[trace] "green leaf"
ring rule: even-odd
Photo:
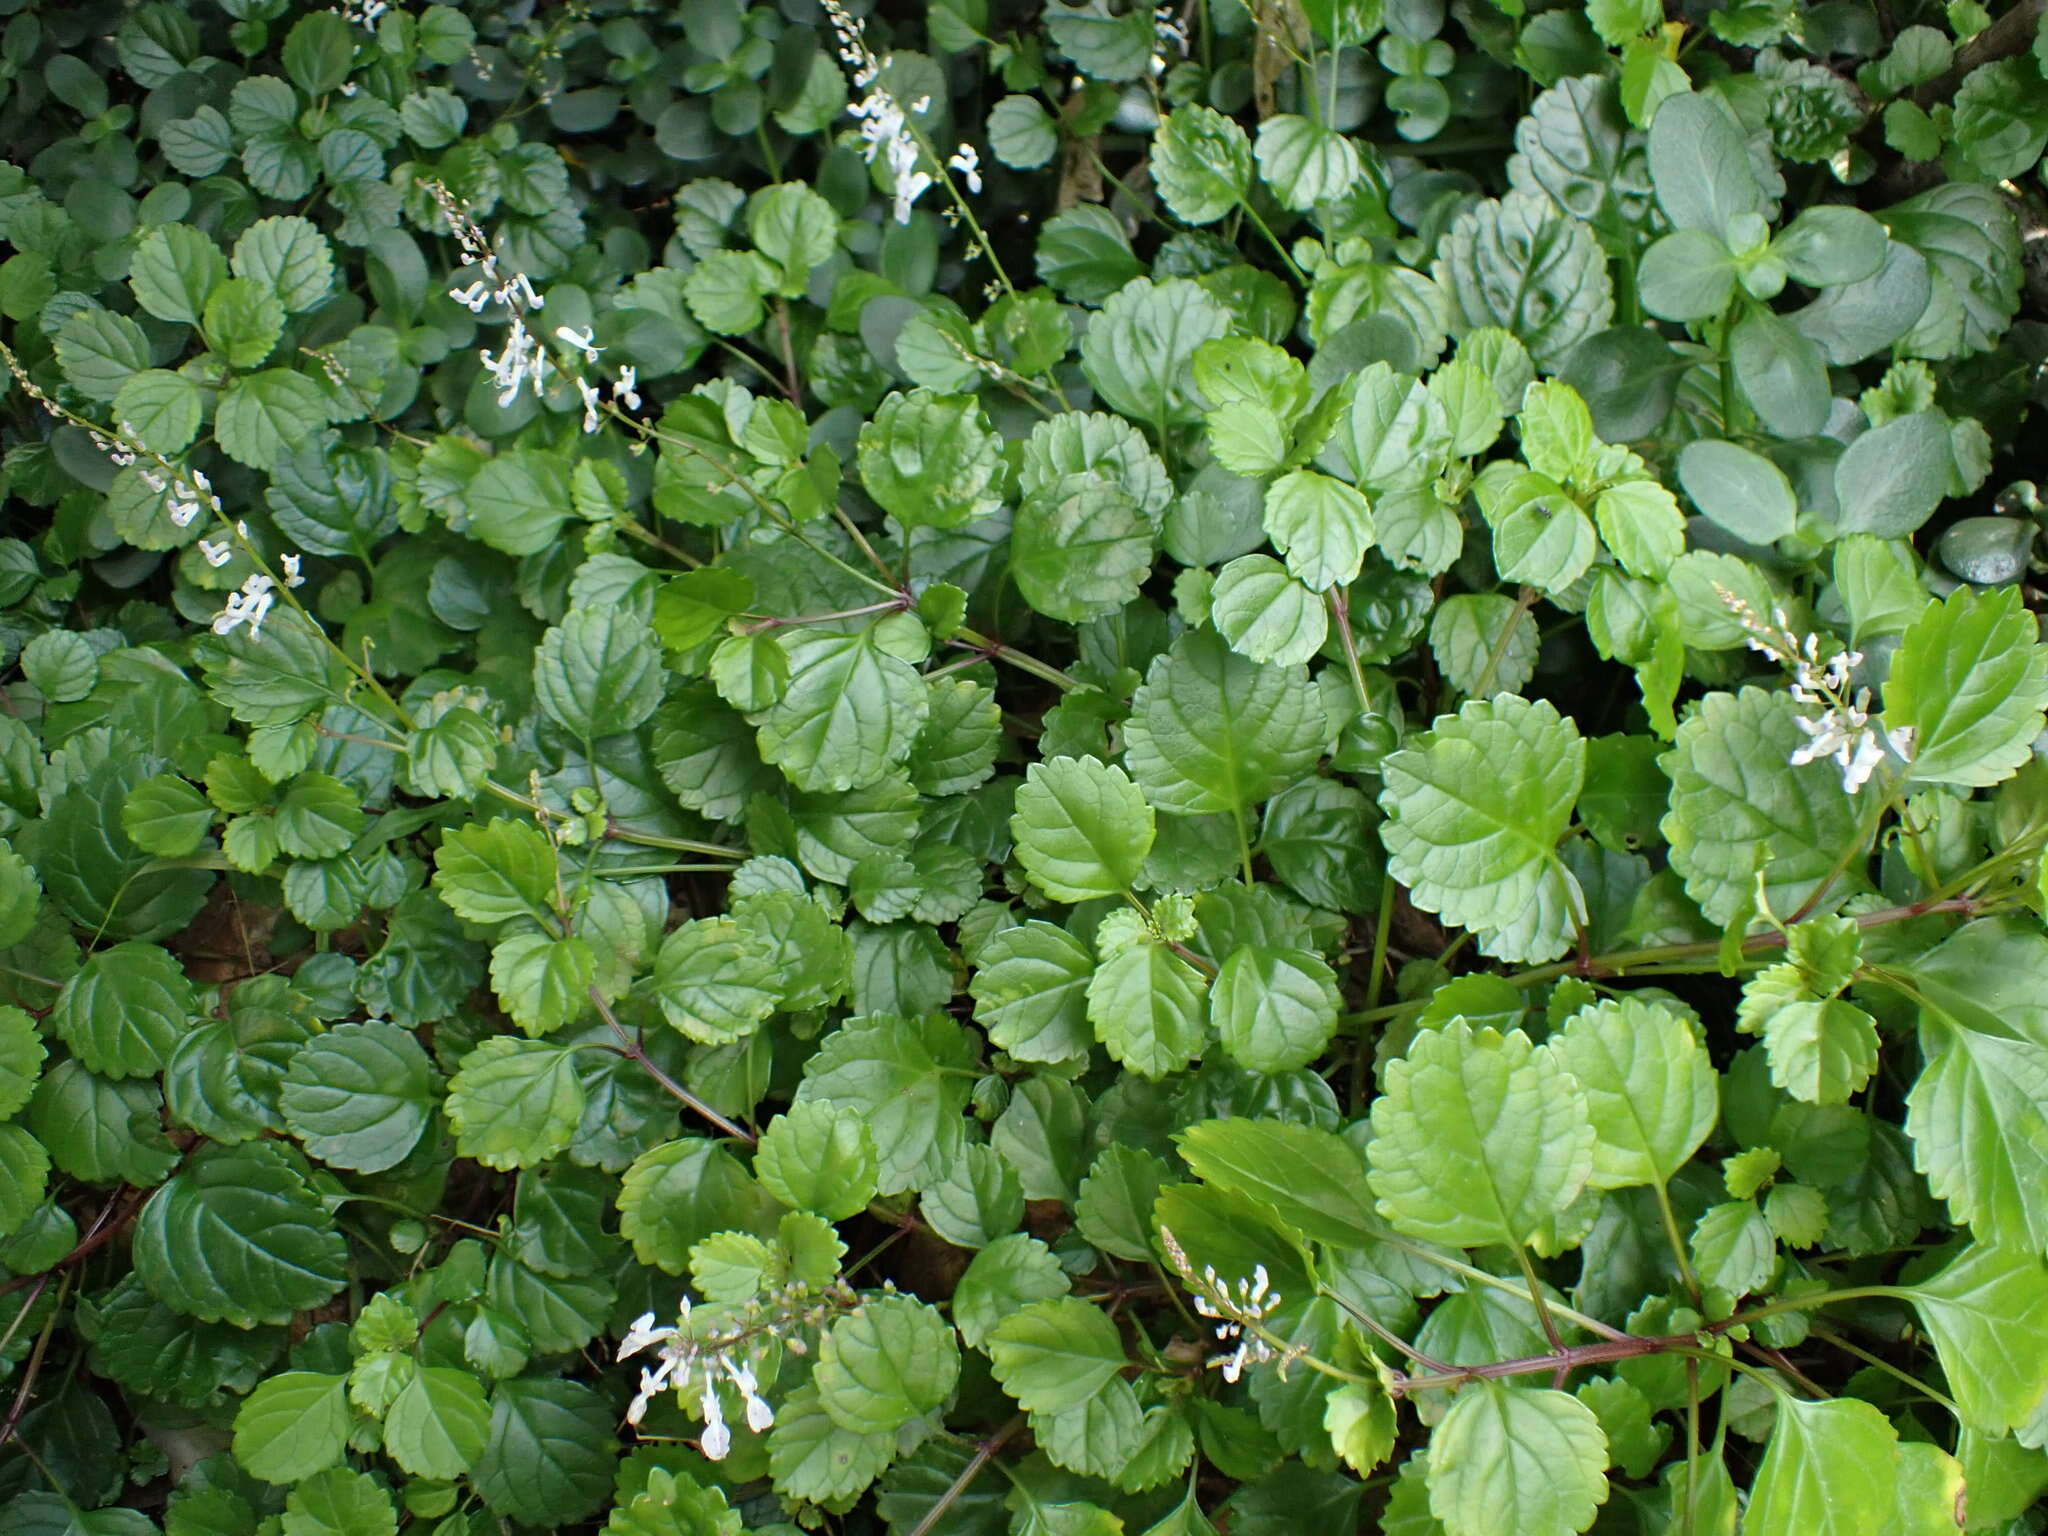
[[[287,368],[274,368],[233,378],[221,394],[216,410],[215,438],[224,452],[241,464],[260,471],[270,471],[289,458],[299,445],[328,423],[325,397],[314,381]]]
[[[693,1137],[668,1141],[645,1152],[627,1170],[616,1200],[621,1216],[621,1232],[633,1245],[640,1262],[676,1275],[687,1272],[691,1251],[700,1240],[721,1231],[751,1227],[774,1211],[758,1185],[731,1154],[713,1141]]]
[[[1764,1022],[1763,1037],[1773,1082],[1796,1098],[1815,1104],[1843,1103],[1867,1083],[1878,1065],[1880,1044],[1872,1016],[1842,999],[1794,1001],[1774,1010]]]
[[[1550,1389],[1520,1389],[1487,1380],[1461,1389],[1430,1440],[1429,1508],[1450,1536],[1483,1536],[1509,1529],[1521,1536],[1569,1536],[1587,1529],[1607,1496],[1607,1440],[1594,1413],[1566,1391]]]
[[[992,513],[1002,502],[1005,476],[1000,438],[989,426],[974,396],[941,394],[922,388],[887,398],[859,434],[858,463],[862,483],[874,500],[906,527],[951,528]]]
[[[1136,1261],[1149,1261],[1153,1256],[1152,1210],[1159,1193],[1172,1174],[1163,1158],[1136,1148],[1114,1145],[1104,1148],[1081,1183],[1074,1207],[1077,1230],[1094,1246],[1112,1255]]]
[[[929,1183],[964,1147],[963,1113],[973,1087],[975,1049],[959,1026],[945,1016],[927,1016],[918,1020],[882,1015],[843,1025],[825,1038],[806,1066],[797,1102],[826,1100],[864,1114],[876,1148],[881,1195],[895,1194]]]
[[[838,1426],[858,1433],[884,1433],[940,1407],[951,1396],[960,1372],[959,1352],[952,1330],[938,1312],[911,1297],[888,1295],[865,1300],[856,1311],[835,1321],[822,1337],[813,1378],[822,1407]]]
[[[772,1197],[793,1210],[810,1210],[837,1222],[862,1211],[876,1193],[879,1174],[875,1143],[860,1113],[825,1101],[799,1102],[767,1124],[755,1153],[754,1173]]]
[[[1096,959],[1083,942],[1065,930],[1036,920],[1001,929],[983,947],[969,989],[975,1005],[975,1017],[997,1047],[1023,1062],[1058,1062],[1084,1057],[1093,1038],[1087,1015],[1087,990]]]
[[[572,610],[561,623],[547,631],[535,652],[533,678],[535,697],[548,716],[567,731],[586,741],[635,729],[652,715],[662,698],[664,672],[660,646],[649,622],[628,606],[608,605]]]
[[[251,279],[229,278],[216,285],[208,300],[202,319],[202,332],[209,348],[235,369],[255,368],[271,355],[283,331],[287,313],[276,296]]]
[[[1905,1128],[1913,1144],[1913,1158],[1935,1196],[1946,1201],[1956,1223],[1968,1223],[1980,1240],[2037,1254],[2048,1251],[2048,1132],[2040,1108],[2048,1099],[2048,1009],[2043,1008],[2043,979],[2048,977],[2048,937],[1991,919],[1969,924],[1913,963],[1908,973],[1920,1011],[1920,1036],[1925,1065],[1908,1098]]]
[[[1719,235],[1696,229],[1681,229],[1654,241],[1643,254],[1637,279],[1643,307],[1655,316],[1672,321],[1697,321],[1718,317],[1728,309],[1742,271]]]
[[[52,341],[55,355],[66,379],[86,397],[96,401],[112,401],[130,376],[151,366],[150,348],[140,328],[130,319],[93,306],[76,311],[58,327]]]
[[[1328,619],[1323,601],[1291,576],[1286,568],[1266,555],[1252,554],[1231,561],[1219,571],[1210,598],[1210,619],[1232,649],[1254,661],[1290,666],[1306,663],[1318,653],[1328,634]]]
[[[561,1153],[568,1145],[582,1117],[586,1101],[574,1070],[574,1054],[567,1048],[541,1041],[494,1035],[468,1054],[449,1084],[445,1109],[460,1153],[496,1169],[535,1166]]]
[[[989,1334],[986,1345],[998,1383],[1026,1410],[1035,1414],[1061,1413],[1081,1407],[1119,1373],[1127,1361],[1116,1327],[1100,1309],[1078,1298],[1064,1297],[1032,1303],[1007,1317]]]
[[[650,989],[669,1024],[690,1038],[706,1045],[725,1045],[751,1035],[779,1004],[774,957],[730,917],[696,919],[672,931],[661,944]]]
[[[50,1157],[43,1145],[22,1126],[15,1124],[0,1124],[0,1235],[10,1234],[21,1228],[42,1202],[47,1192]]]
[[[350,1419],[345,1376],[294,1369],[267,1378],[243,1400],[235,1416],[233,1436],[234,1459],[252,1475],[280,1485],[297,1482],[339,1462],[346,1450]]]
[[[1153,528],[1143,509],[1122,486],[1089,473],[1069,473],[1027,494],[1016,512],[1009,551],[1011,578],[1033,610],[1074,624],[1111,615],[1135,599],[1155,560]]]
[[[343,1024],[297,1050],[278,1097],[285,1120],[309,1153],[334,1166],[365,1173],[381,1172],[401,1162],[418,1143],[432,1119],[435,1075],[427,1056],[411,1032],[383,1021]]]
[[[1096,1035],[1111,1057],[1145,1078],[1159,1078],[1184,1069],[1200,1052],[1206,1035],[1201,974],[1163,944],[1143,941],[1104,960],[1087,985],[1087,1011]]]
[[[1753,544],[1769,544],[1792,533],[1798,513],[1794,490],[1782,471],[1767,459],[1733,443],[1709,438],[1689,443],[1678,456],[1677,469],[1680,484],[1702,514],[1738,538]]]
[[[474,474],[460,503],[467,517],[468,532],[488,546],[514,556],[534,555],[553,544],[573,505],[570,464],[563,456],[545,450],[520,448],[504,452],[484,463]]]
[[[1285,208],[1305,210],[1346,193],[1363,177],[1365,168],[1356,143],[1312,118],[1283,113],[1268,117],[1259,125],[1255,152],[1261,176]]]
[[[761,326],[766,318],[765,298],[778,290],[782,277],[773,263],[752,251],[719,250],[707,254],[685,277],[683,291],[691,316],[706,329],[725,335],[743,335]]]
[[[801,183],[783,183],[756,191],[748,205],[748,232],[755,248],[781,269],[780,293],[788,297],[802,296],[814,270],[829,261],[838,246],[839,218],[826,198]]]
[[[1825,358],[1820,348],[1787,322],[1764,310],[1752,310],[1736,323],[1730,338],[1730,354],[1734,378],[1762,424],[1775,436],[1796,437],[1817,434],[1826,423],[1830,391]]]
[[[10,1119],[27,1104],[34,1094],[37,1078],[47,1052],[33,1020],[21,1007],[0,1004],[0,1119]]]
[[[1374,1138],[1369,1144],[1370,1182],[1384,1216],[1409,1235],[1454,1246],[1521,1244],[1576,1199],[1592,1172],[1597,1138],[1585,1092],[1549,1049],[1535,1047],[1521,1031],[1474,1030],[1460,1018],[1438,1029],[1420,1032],[1405,1057],[1387,1066],[1384,1092],[1372,1111]]]
[[[1011,825],[1017,856],[1033,883],[1056,901],[1075,902],[1120,894],[1136,885],[1155,836],[1153,812],[1141,791],[1122,770],[1091,758],[1057,758],[1031,765],[1018,791]]]
[[[1232,1118],[1201,1121],[1179,1134],[1179,1147],[1190,1169],[1208,1185],[1233,1192],[1264,1207],[1307,1238],[1340,1247],[1362,1248],[1384,1237],[1365,1202],[1366,1169],[1354,1145],[1329,1131],[1277,1120]]]
[[[440,1366],[421,1366],[393,1398],[383,1418],[383,1447],[404,1470],[415,1477],[449,1480],[462,1475],[474,1464],[488,1442],[492,1413],[482,1387],[468,1371]]]
[[[1584,1090],[1596,1135],[1589,1184],[1596,1189],[1667,1183],[1712,1131],[1719,1114],[1718,1076],[1688,1023],[1670,1010],[1632,997],[1582,1008],[1553,1039],[1551,1048]]]
[[[437,854],[433,884],[448,908],[471,923],[489,924],[550,913],[556,892],[557,869],[555,852],[545,836],[530,824],[500,817],[486,824],[454,828],[445,833]]]
[[[1839,205],[1817,204],[1802,210],[1771,243],[1771,254],[1783,263],[1790,278],[1811,288],[1834,287],[1863,281],[1878,273],[1884,263],[1888,238],[1883,225],[1862,210]]]
[[[1132,715],[1125,727],[1126,756],[1134,778],[1153,807],[1172,815],[1239,813],[1279,791],[1311,769],[1324,747],[1329,725],[1304,668],[1262,665],[1236,654],[1212,631],[1189,631],[1154,661],[1132,700]]]
[[[204,416],[205,395],[197,383],[183,375],[160,369],[147,369],[130,376],[115,394],[113,407],[116,418],[127,424],[141,444],[158,454],[173,455],[182,452],[195,439]]]
[[[290,1322],[294,1315],[326,1302],[347,1282],[347,1246],[329,1214],[275,1144],[260,1142],[197,1157],[152,1195],[137,1217],[133,1248],[134,1269],[153,1294],[172,1308],[206,1322],[228,1321],[242,1328]]]
[[[1464,695],[1481,691],[1518,692],[1534,674],[1539,637],[1525,609],[1504,594],[1466,594],[1451,596],[1440,602],[1430,620],[1429,643],[1437,665],[1453,688]]]
[[[1556,852],[1584,778],[1585,745],[1576,728],[1548,703],[1506,694],[1470,702],[1384,762],[1380,803],[1388,818],[1380,830],[1392,870],[1418,905],[1479,934],[1481,950],[1511,961],[1540,962],[1561,955],[1584,920],[1585,898]]]
[[[210,237],[201,231],[183,223],[169,223],[150,230],[137,242],[129,263],[128,281],[139,305],[156,319],[196,326],[210,292],[228,273],[228,264]]]
[[[293,1536],[396,1536],[397,1513],[386,1490],[368,1474],[338,1467],[322,1471],[292,1489],[286,1500],[283,1529]]]
[[[1215,222],[1240,204],[1250,184],[1253,167],[1252,145],[1237,122],[1206,106],[1190,104],[1163,116],[1154,137],[1150,167],[1154,181],[1169,209],[1185,223],[1197,225]]]
[[[1000,162],[1014,169],[1025,170],[1041,168],[1058,153],[1059,141],[1056,123],[1035,98],[1021,95],[1006,95],[989,110],[987,129],[991,151]]]
[[[1769,1220],[1753,1200],[1741,1199],[1712,1206],[1701,1215],[1690,1236],[1692,1262],[1701,1284],[1737,1298],[1767,1288],[1778,1267],[1777,1239]]]
[[[906,760],[929,713],[929,696],[923,680],[909,663],[890,649],[891,634],[879,623],[850,636],[801,630],[776,636],[788,658],[789,682],[780,699],[760,714],[758,742],[762,760],[780,767],[792,784],[805,791],[844,791],[874,784]]]
[[[53,1065],[38,1082],[26,1113],[26,1124],[47,1149],[56,1167],[70,1176],[93,1182],[125,1182],[144,1189],[163,1180],[178,1164],[179,1155],[162,1128],[163,1098],[156,1085],[146,1079],[111,1081],[92,1074],[79,1062],[68,1058]]]
[[[148,1077],[159,1071],[185,1033],[196,1007],[193,989],[176,958],[159,946],[126,942],[95,953],[59,992],[50,1020],[58,1035],[84,1065],[104,1078]]]
[[[1810,1403],[1779,1392],[1775,1427],[1751,1490],[1743,1531],[1759,1536],[1849,1536],[1884,1530],[1896,1504],[1898,1432],[1871,1403],[1850,1397]]]
[[[617,1452],[612,1413],[594,1391],[572,1380],[522,1377],[501,1383],[494,1389],[488,1438],[470,1473],[471,1484],[491,1511],[535,1527],[567,1526],[595,1515],[611,1491]]]
[[[1614,311],[1612,284],[1600,246],[1588,226],[1561,212],[1547,197],[1516,191],[1499,201],[1488,199],[1462,213],[1451,225],[1432,270],[1437,284],[1447,296],[1454,326],[1462,331],[1496,325],[1516,335],[1542,369],[1553,369],[1573,346],[1608,327]]]
[[[293,779],[278,803],[274,826],[281,851],[296,858],[313,859],[330,858],[346,852],[367,823],[358,794],[348,785],[327,773],[306,772]]]
[[[1934,1344],[1963,1423],[1980,1434],[1996,1436],[2021,1428],[2037,1417],[2048,1394],[2048,1269],[2037,1254],[1980,1243],[1969,1246],[1939,1273],[1905,1290]]]
[[[2017,222],[1997,188],[1970,181],[1950,181],[1878,213],[1894,239],[1925,256],[1933,280],[1931,297],[1900,343],[1909,355],[1939,358],[1954,357],[1995,347],[2018,311],[2022,282],[2022,249]]]
[[[1673,752],[1660,760],[1672,783],[1670,810],[1660,824],[1671,847],[1671,862],[1685,880],[1687,893],[1717,926],[1730,923],[1752,894],[1758,872],[1773,911],[1790,914],[1810,902],[1823,911],[1848,893],[1839,871],[1845,849],[1860,833],[1857,803],[1842,791],[1837,770],[1827,759],[1793,768],[1787,760],[1807,739],[1794,720],[1798,707],[1785,693],[1748,687],[1735,694],[1709,693],[1678,729]]]
[[[1267,945],[1246,945],[1233,951],[1220,968],[1210,993],[1210,1016],[1225,1051],[1242,1065],[1261,1072],[1281,1072],[1305,1066],[1319,1057],[1337,1029],[1340,998],[1335,974],[1318,956],[1305,949]]]
[[[1286,559],[1288,569],[1308,587],[1318,591],[1355,581],[1365,554],[1377,539],[1369,506],[1362,494],[1343,482],[1308,470],[1295,470],[1281,477],[1266,490],[1263,522],[1276,547]]]
[[[2014,586],[1981,593],[1963,585],[1906,627],[1885,685],[1885,725],[1889,730],[1912,729],[1911,779],[1920,782],[1982,787],[2001,782],[2028,761],[2048,703],[2048,649],[2038,643],[2038,633]]]
[[[1647,143],[1649,174],[1659,202],[1675,229],[1696,230],[1718,238],[1725,236],[1730,219],[1741,214],[1767,214],[1771,199],[1753,169],[1747,143],[1733,112],[1715,95],[1687,93],[1666,97],[1651,120]]]
[[[1189,370],[1195,351],[1202,343],[1230,334],[1230,315],[1206,289],[1188,279],[1174,278],[1159,282],[1138,277],[1111,295],[1091,320],[1080,350],[1082,367],[1102,400],[1120,414],[1160,429],[1192,423],[1200,418]]]
[[[975,1254],[960,1278],[953,1299],[952,1318],[962,1337],[971,1347],[982,1348],[995,1327],[1030,1303],[1067,1296],[1071,1281],[1045,1243],[1018,1231],[996,1238]],[[1150,1256],[1149,1243],[1135,1257],[1142,1259]]]
[[[1838,523],[1843,532],[1872,534],[1888,538],[1909,536],[1927,521],[1948,493],[1953,461],[1946,418],[1934,412],[1918,412],[1893,419],[1858,436],[1836,462],[1832,484],[1841,513]]]

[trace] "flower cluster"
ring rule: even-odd
[[[374,28],[378,21],[390,8],[386,0],[344,0],[344,4],[334,9],[348,22],[368,28]]]
[[[1743,628],[1747,645],[1793,671],[1790,693],[1802,705],[1822,707],[1819,717],[1800,715],[1795,720],[1808,739],[1787,760],[1794,767],[1832,757],[1841,772],[1844,791],[1856,795],[1888,754],[1910,762],[1914,744],[1911,727],[1889,728],[1871,717],[1871,689],[1862,687],[1849,694],[1850,676],[1863,659],[1861,651],[1841,650],[1822,660],[1818,635],[1795,633],[1784,610],[1776,608],[1767,623],[1744,598],[1718,585],[1715,591]]]
[[[1155,77],[1163,75],[1173,61],[1187,57],[1189,49],[1187,21],[1176,16],[1172,6],[1162,6],[1156,10],[1154,18],[1155,30],[1154,50],[1149,61],[1149,73]]]
[[[920,97],[906,105],[879,82],[883,64],[866,42],[863,24],[847,10],[841,0],[822,0],[839,42],[839,57],[851,69],[854,86],[866,94],[848,110],[859,122],[865,160],[872,165],[879,155],[889,170],[894,194],[893,212],[896,223],[907,223],[917,199],[933,184],[933,176],[919,168],[924,151],[910,122],[911,115],[930,109],[929,97]],[[946,166],[961,173],[970,193],[982,189],[978,151],[962,142]]]
[[[1259,1323],[1282,1303],[1282,1294],[1271,1289],[1268,1272],[1263,1264],[1255,1265],[1251,1279],[1238,1278],[1234,1288],[1219,1275],[1212,1265],[1204,1266],[1199,1276],[1171,1231],[1161,1228],[1161,1239],[1171,1263],[1188,1284],[1196,1313],[1215,1322],[1214,1333],[1224,1350],[1208,1359],[1208,1367],[1218,1369],[1227,1383],[1236,1384],[1246,1367],[1278,1359],[1280,1354],[1262,1337],[1245,1331],[1246,1325]]]
[[[704,1456],[714,1461],[723,1459],[731,1447],[731,1433],[724,1416],[718,1390],[721,1381],[730,1383],[740,1396],[748,1428],[758,1434],[773,1426],[774,1413],[760,1391],[755,1364],[740,1352],[745,1338],[690,1333],[692,1303],[684,1296],[676,1325],[660,1328],[652,1311],[637,1318],[621,1341],[617,1358],[624,1360],[652,1346],[659,1346],[656,1363],[642,1368],[640,1387],[627,1412],[627,1421],[637,1426],[654,1396],[673,1387],[681,1396],[696,1396],[705,1424],[700,1444]]]

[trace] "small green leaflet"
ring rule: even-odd
[[[1122,893],[1135,885],[1154,838],[1153,809],[1125,771],[1091,758],[1058,758],[1031,765],[1018,791],[1011,826],[1018,858],[1032,881],[1056,901],[1075,902]]]
[[[1124,1347],[1114,1324],[1096,1307],[1075,1297],[1036,1302],[1011,1314],[990,1334],[986,1345],[998,1382],[1021,1406],[1033,1413],[1059,1413],[1079,1408],[1119,1374],[1125,1364]]]
[[[1885,687],[1885,725],[1895,733],[1904,728],[1913,731],[1910,777],[1918,782],[1981,786],[2001,782],[2028,760],[2048,702],[2048,646],[2041,645],[2033,616],[2022,607],[2018,587],[2002,587],[1983,594],[1963,585],[1940,604],[1931,604],[1904,632]]]
[[[1132,700],[1132,716],[1125,729],[1127,762],[1153,808],[1172,814],[1240,813],[1307,773],[1326,746],[1328,720],[1303,668],[1264,665],[1232,652],[1213,631],[1188,631],[1154,662]]]
[[[1429,1508],[1451,1536],[1493,1536],[1509,1530],[1520,1536],[1571,1536],[1588,1529],[1607,1494],[1607,1440],[1594,1413],[1570,1393],[1551,1389],[1516,1389],[1504,1383],[1483,1381],[1461,1389],[1430,1440]]]
[[[1585,1091],[1596,1136],[1590,1185],[1598,1189],[1664,1183],[1685,1163],[1713,1129],[1719,1114],[1718,1077],[1689,1025],[1674,1012],[1652,1003],[1626,997],[1581,1010],[1553,1037],[1552,1049]]]

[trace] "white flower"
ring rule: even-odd
[[[274,584],[268,576],[257,573],[247,578],[239,592],[229,594],[223,611],[212,620],[211,628],[214,635],[225,636],[245,622],[249,625],[251,641],[260,639],[260,629],[274,602],[272,591]]]
[[[173,499],[168,509],[168,514],[174,525],[181,528],[188,527],[197,516],[200,509],[197,502]]]
[[[579,376],[575,381],[584,405],[583,432],[587,434],[597,431],[601,423],[600,408],[603,398],[601,392]]]
[[[893,215],[897,223],[907,223],[916,200],[933,184],[933,177],[916,169],[922,151],[909,125],[909,113],[927,111],[931,98],[922,95],[907,108],[878,83],[883,64],[867,45],[862,24],[837,0],[824,0],[824,7],[838,37],[840,59],[852,67],[854,85],[868,93],[848,110],[859,121],[864,157],[870,165],[880,156],[891,174],[894,191]]]
[[[503,349],[495,358],[487,349],[479,350],[483,365],[499,388],[498,403],[501,408],[508,407],[518,398],[523,384],[530,379],[536,394],[544,387],[549,365],[545,351],[526,328],[522,316],[515,312]]]
[[[586,361],[594,362],[604,349],[594,344],[594,331],[587,329],[580,330],[566,325],[558,327],[554,333],[557,339],[582,352]]]
[[[979,171],[978,152],[973,145],[963,142],[947,163],[948,167],[961,173],[971,193],[981,193],[983,184]]]
[[[225,541],[216,544],[203,537],[197,541],[197,548],[210,568],[219,568],[232,559],[234,552],[233,547]]]
[[[449,297],[462,304],[472,312],[480,314],[496,295],[488,283],[479,279],[462,288],[451,288],[448,292]]]
[[[622,403],[630,410],[637,410],[641,405],[641,398],[637,392],[637,368],[633,365],[623,365],[620,370],[619,377],[612,387],[613,398]]]
[[[705,1428],[700,1438],[700,1448],[707,1459],[714,1461],[722,1460],[729,1452],[731,1445],[731,1433],[724,1420],[721,1406],[714,1384],[707,1378],[700,1399],[700,1405],[705,1421]]]
[[[287,553],[280,556],[280,565],[285,575],[285,586],[294,588],[303,584],[304,578],[300,573],[301,557],[298,553]]]

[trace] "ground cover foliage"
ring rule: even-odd
[[[980,1536],[2039,1531],[2048,1470],[2048,788],[2034,558],[2048,328],[2030,280],[2048,116],[2041,4],[1746,0],[1722,8],[1375,0],[1069,4],[385,6],[18,5],[0,26],[6,531],[0,573],[0,1526],[36,1536],[469,1536],[529,1530],[732,1536],[743,1527]]]

